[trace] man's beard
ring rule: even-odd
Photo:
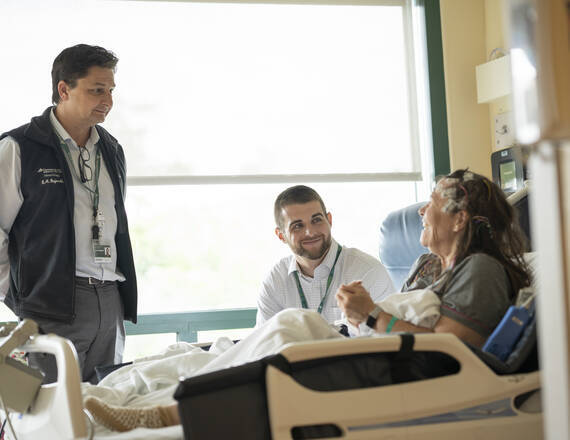
[[[331,235],[327,236],[323,235],[323,240],[322,245],[318,249],[310,251],[304,248],[301,243],[297,246],[294,247],[294,253],[299,256],[307,258],[311,260],[318,260],[322,258],[326,254],[329,249],[331,245],[332,241]]]

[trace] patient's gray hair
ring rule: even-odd
[[[318,193],[313,189],[304,185],[298,185],[288,188],[279,194],[274,204],[274,216],[277,228],[283,229],[283,220],[282,211],[285,206],[296,204],[302,204],[314,201],[318,201],[323,209],[323,215],[327,213],[325,205]]]
[[[446,204],[442,207],[443,212],[449,212],[453,213],[467,208],[468,198],[467,188],[462,183],[476,180],[475,174],[467,170],[466,169],[460,178],[446,176],[439,181],[435,190],[442,198],[446,199]]]

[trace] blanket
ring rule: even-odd
[[[433,329],[440,316],[440,308],[441,302],[438,296],[432,291],[428,289],[420,289],[404,292],[400,292],[393,294],[377,304],[387,313],[397,317],[397,318],[411,323],[417,326]]]
[[[96,396],[110,404],[128,406],[168,405],[174,402],[173,394],[181,378],[203,374],[253,361],[280,352],[288,343],[340,338],[344,337],[315,311],[303,309],[286,309],[254,330],[248,337],[235,344],[227,338],[218,338],[208,352],[189,343],[181,342],[170,346],[157,355],[137,360],[132,364],[119,369],[106,376],[97,386],[86,383],[82,384],[83,397]],[[383,310],[407,321],[427,327],[433,326],[439,317],[439,300],[435,294],[428,290],[423,290],[394,295],[380,303]],[[160,438],[169,439],[182,438],[181,427],[170,427],[157,430],[139,429],[121,434],[113,433],[97,425],[96,430],[97,438],[116,439]]]
[[[253,361],[278,352],[287,344],[293,342],[339,338],[344,338],[315,311],[308,310],[288,309],[281,312],[251,333],[247,338],[235,344],[226,338],[219,338],[208,352],[191,344],[182,342],[170,346],[158,355],[138,361],[117,370],[107,376],[96,386],[85,383],[81,385],[84,398],[93,395],[113,405],[144,406],[159,404],[167,405],[174,402],[173,393],[181,378],[207,373]],[[100,426],[96,426],[96,438],[116,439],[157,438],[182,438],[181,427],[172,427],[156,430],[140,429],[120,434],[109,431]]]

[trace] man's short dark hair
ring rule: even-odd
[[[58,104],[60,100],[58,89],[58,83],[62,80],[68,84],[70,88],[74,88],[77,84],[77,80],[87,76],[89,68],[94,66],[111,69],[115,72],[118,59],[115,54],[101,47],[84,44],[80,44],[64,49],[54,60],[51,73],[52,77],[52,100],[53,104]]]
[[[302,204],[314,201],[318,201],[322,208],[324,214],[328,213],[327,212],[324,202],[316,191],[309,187],[302,185],[296,185],[285,190],[281,193],[279,195],[275,201],[274,208],[274,215],[276,224],[281,230],[283,227],[283,222],[282,209],[286,206],[294,204]]]

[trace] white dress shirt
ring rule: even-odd
[[[74,222],[76,253],[76,276],[91,277],[103,280],[125,280],[124,276],[116,270],[116,249],[114,237],[117,229],[117,220],[115,206],[114,187],[102,157],[99,180],[99,207],[105,218],[105,223],[100,242],[111,245],[111,263],[94,263],[91,239],[91,229],[93,222],[92,214],[93,210],[89,191],[83,187],[78,177],[77,161],[79,153],[79,148],[57,119],[52,108],[50,120],[55,130],[66,143],[70,151],[73,164],[68,163],[73,180],[74,194]],[[9,233],[16,217],[23,203],[23,198],[20,187],[21,177],[21,166],[20,149],[18,144],[12,137],[6,137],[0,141],[0,300],[4,300],[9,287],[9,272],[8,245]],[[95,176],[95,166],[96,144],[99,140],[97,130],[93,127],[85,147],[90,152],[89,166]],[[93,179],[90,183],[93,189],[94,183]]]
[[[328,277],[335,260],[339,244],[333,239],[331,246],[322,263],[315,269],[313,278],[307,276],[302,273],[297,263],[294,255],[283,258],[275,265],[263,283],[261,292],[257,302],[257,314],[256,327],[260,325],[280,311],[287,308],[302,308],[300,296],[293,272],[297,272],[309,309],[317,310],[325,293]],[[343,247],[334,270],[334,275],[329,290],[328,296],[321,313],[324,319],[331,323],[346,318],[338,307],[335,295],[341,284],[347,284],[353,281],[361,280],[363,286],[371,295],[373,301],[377,302],[395,292],[392,282],[384,266],[375,258],[357,249]]]

